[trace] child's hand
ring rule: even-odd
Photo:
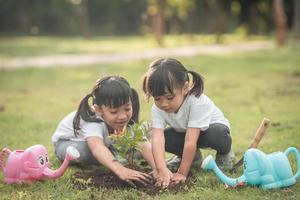
[[[181,183],[185,183],[186,179],[186,176],[177,172],[177,173],[174,174],[171,180],[172,182],[172,183],[176,184]]]
[[[161,170],[160,169],[157,175],[156,182],[156,184],[155,185],[163,188],[167,188],[169,186],[171,179],[173,175],[173,174],[166,166],[165,169]]]
[[[158,173],[157,170],[154,170],[148,174],[151,175],[156,181],[158,177]]]
[[[149,175],[145,173],[134,170],[124,167],[122,167],[118,172],[118,174],[117,174],[120,179],[123,180],[129,184],[130,186],[135,187],[136,187],[133,181],[136,181],[144,185],[146,185],[152,181],[152,177]]]

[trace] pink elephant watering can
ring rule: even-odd
[[[54,170],[50,169],[50,166],[47,149],[41,145],[35,145],[30,147],[25,150],[17,150],[12,152],[8,149],[4,149],[1,151],[0,162],[0,171],[2,168],[4,175],[4,181],[9,184],[18,183],[28,182],[32,182],[37,181],[41,179],[54,179],[58,178],[62,176],[66,170],[70,161],[79,158],[80,154],[75,148],[71,146],[67,148],[66,155],[64,161],[58,170]],[[4,161],[7,156],[6,162]]]

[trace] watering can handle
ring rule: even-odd
[[[298,169],[295,175],[294,176],[295,179],[299,178],[300,174],[300,154],[297,148],[293,147],[290,147],[284,152],[287,157],[288,157],[288,154],[293,153],[294,153],[295,156],[297,161],[297,165]]]

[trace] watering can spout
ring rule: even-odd
[[[227,185],[232,187],[236,187],[237,185],[241,185],[245,183],[245,178],[243,175],[237,178],[230,178],[225,175],[218,167],[215,161],[212,156],[213,155],[208,155],[210,156],[206,157],[201,166],[203,169],[208,170],[213,170],[216,175],[221,181]]]
[[[76,159],[80,157],[78,150],[71,146],[69,146],[66,151],[66,155],[64,161],[60,167],[60,168],[56,170],[52,170],[49,168],[45,168],[44,172],[43,173],[44,176],[51,179],[55,179],[62,176],[66,170],[68,166],[70,161]]]

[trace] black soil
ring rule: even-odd
[[[74,187],[78,188],[79,189],[85,189],[88,187],[103,188],[112,189],[125,189],[132,188],[132,186],[118,178],[115,174],[109,171],[105,170],[100,170],[96,169],[98,170],[82,170],[77,172],[73,175],[72,180]],[[141,191],[150,195],[155,195],[166,190],[169,192],[174,193],[181,192],[185,191],[188,187],[192,185],[193,176],[189,175],[185,183],[184,184],[170,185],[167,189],[163,189],[160,187],[155,186],[154,182],[147,185],[146,186],[142,184],[135,182],[136,187],[135,188],[136,190]]]

